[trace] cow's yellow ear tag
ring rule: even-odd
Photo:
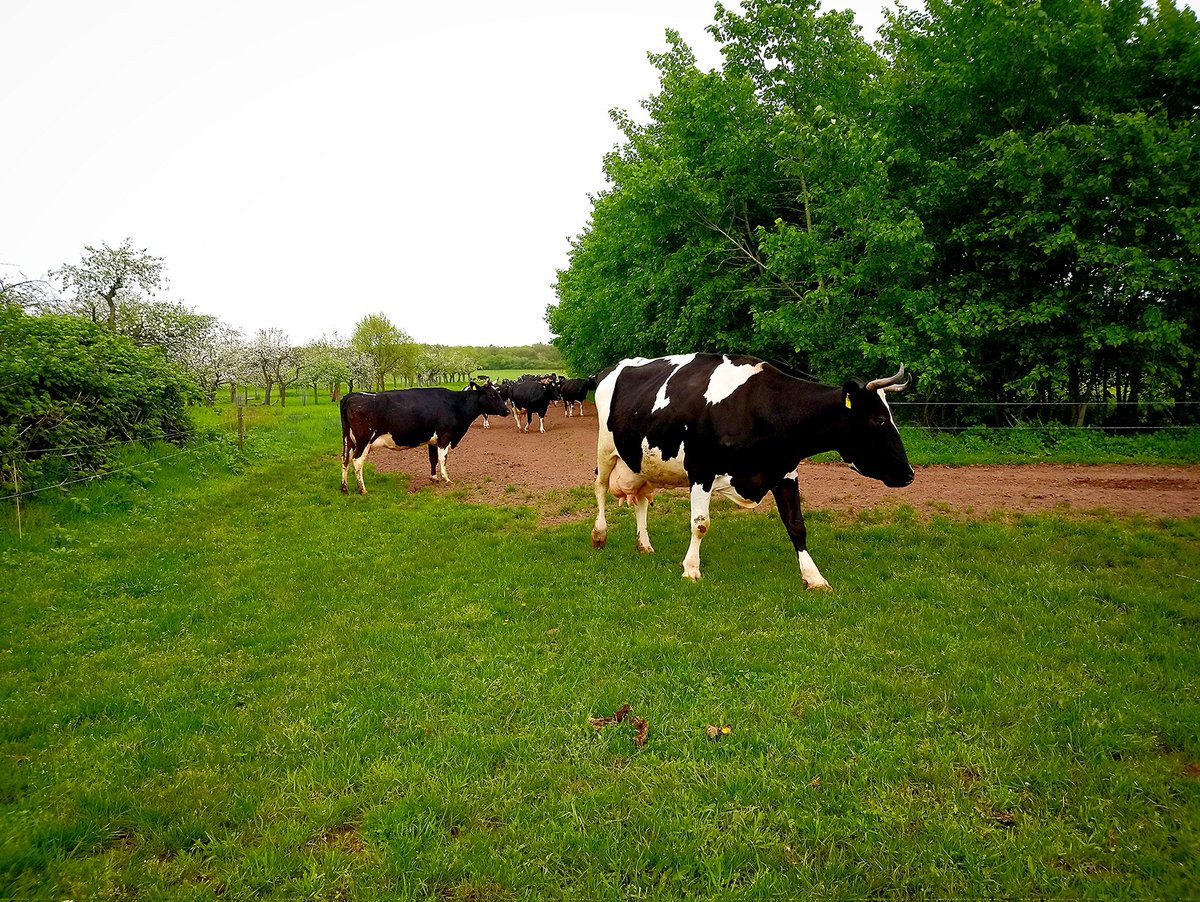
[[[850,410],[852,406],[851,403],[851,399],[848,393],[845,397],[845,407]]]

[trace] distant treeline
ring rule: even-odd
[[[530,345],[507,347],[490,346],[469,348],[476,360],[480,369],[520,369],[535,373],[564,372],[565,364],[562,354],[556,347],[548,343],[538,343]]]

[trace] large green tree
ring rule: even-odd
[[[700,72],[689,49],[670,32],[668,52],[653,57],[661,83],[640,118],[616,111],[625,140],[604,162],[609,187],[594,198],[591,219],[574,243],[547,318],[571,370],[591,372],[624,356],[695,350],[754,351],[830,379],[903,360],[920,373],[925,398],[1041,400],[1070,397],[1083,409],[1088,401],[1196,398],[1200,230],[1197,113],[1200,108],[1200,36],[1195,15],[1165,2],[1152,9],[1135,0],[938,0],[893,14],[881,45],[867,46],[847,12],[821,13],[813,0],[746,0],[736,14],[718,5],[712,32],[724,50],[721,72]]]
[[[383,313],[366,315],[356,324],[350,340],[350,349],[365,361],[371,382],[381,390],[387,387],[386,380],[389,375],[401,375],[410,380],[415,377],[416,363],[416,352],[411,337],[396,325]]]
[[[595,198],[591,222],[573,245],[569,268],[558,275],[559,303],[547,317],[572,370],[593,370],[629,354],[706,350],[748,350],[839,379],[847,367],[862,368],[863,361],[896,356],[901,333],[886,330],[890,312],[913,302],[913,288],[927,251],[919,222],[887,196],[880,133],[871,118],[873,93],[884,62],[862,39],[848,13],[820,14],[816,3],[775,4],[750,0],[739,15],[719,7],[713,34],[722,42],[726,63],[721,72],[699,72],[690,49],[671,33],[668,53],[651,56],[661,73],[661,90],[645,104],[649,122],[615,112],[627,142],[605,160],[610,189]]]
[[[919,329],[935,352],[922,361],[926,376],[956,392],[971,388],[988,398],[1103,400],[1134,400],[1194,383],[1200,251],[1200,132],[1200,34],[1194,14],[1162,2],[1154,12],[1128,0],[1053,0],[1016,4],[1000,0],[930,0],[925,11],[898,16],[887,31],[891,66],[885,121],[893,156],[891,190],[919,216],[935,250],[928,273],[935,300],[919,317]]]

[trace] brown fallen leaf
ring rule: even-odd
[[[644,746],[647,740],[648,732],[648,721],[642,718],[631,716],[631,723],[636,731],[634,738],[635,745],[639,747]]]
[[[813,788],[819,788],[821,784],[820,776],[813,778],[810,782],[810,786]]]
[[[631,714],[631,704],[625,703],[613,715],[606,717],[589,716],[588,720],[592,727],[598,731],[609,725],[623,722],[627,717],[635,731],[634,742],[639,748],[645,744],[648,734],[648,722],[644,719]]]
[[[717,740],[731,734],[731,727],[727,725],[718,726],[712,725],[706,725],[706,735],[711,740]]]
[[[608,725],[621,722],[631,713],[631,705],[627,703],[619,708],[613,715],[605,717],[599,717],[589,716],[588,721],[595,729],[599,730]]]

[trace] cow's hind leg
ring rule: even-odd
[[[439,450],[436,444],[431,443],[427,445],[431,472],[431,479],[436,482],[438,478]]]
[[[353,454],[354,455],[353,464],[357,483],[360,494],[365,495],[367,494],[363,477],[363,470],[371,444],[364,442],[356,443]]]
[[[594,488],[597,505],[597,512],[591,536],[591,540],[593,548],[604,548],[607,542],[606,501],[611,474],[619,459],[614,447],[607,443],[600,441],[597,454],[597,474]]]
[[[650,554],[654,553],[648,534],[648,509],[650,505],[650,496],[639,493],[635,495],[635,516],[637,528],[636,544],[637,550],[641,553]]]
[[[710,522],[709,514],[711,498],[711,483],[707,489],[702,484],[694,483],[691,487],[691,539],[688,550],[683,561],[683,577],[698,581],[701,577],[700,568],[700,545],[709,528]],[[639,498],[639,506],[643,503]]]
[[[807,588],[828,590],[832,588],[821,574],[806,548],[806,528],[802,512],[797,473],[792,472],[785,477],[772,491],[778,511],[792,541],[797,554],[802,578]]]
[[[437,461],[441,479],[447,484],[451,483],[448,473],[446,465],[449,453],[452,447],[448,442],[444,446],[440,445],[435,448],[430,446],[431,453],[436,453]]]

